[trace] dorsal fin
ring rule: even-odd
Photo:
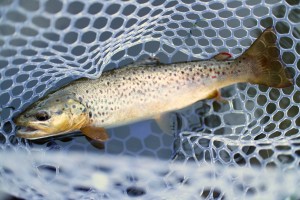
[[[146,58],[136,62],[136,65],[156,65],[160,64],[159,58],[155,57],[150,57]]]

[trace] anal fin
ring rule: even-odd
[[[88,126],[80,129],[84,135],[94,140],[103,142],[109,139],[109,137],[105,129],[100,127],[96,127]]]

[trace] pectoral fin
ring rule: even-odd
[[[213,59],[217,60],[218,61],[222,61],[230,59],[232,56],[230,53],[224,52],[222,52],[218,54],[213,57]]]
[[[85,135],[90,138],[94,140],[103,142],[109,139],[109,137],[105,129],[103,128],[88,126],[89,127],[85,127],[80,129],[84,135]]]
[[[85,136],[86,138],[92,146],[100,150],[101,150],[105,149],[105,145],[103,141],[100,141],[92,139],[87,136]]]

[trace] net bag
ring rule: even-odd
[[[231,199],[300,199],[299,189],[300,123],[299,107],[300,97],[299,87],[300,29],[300,2],[296,0],[231,1],[181,0],[168,1],[158,0],[112,1],[22,0],[1,0],[0,5],[0,132],[0,191],[28,199],[129,199],[134,197],[144,199]],[[96,149],[80,134],[71,137],[57,138],[35,141],[20,139],[15,136],[16,127],[11,119],[32,103],[46,94],[80,77],[99,78],[104,71],[123,66],[150,56],[156,56],[164,63],[208,59],[220,52],[227,52],[237,57],[248,48],[264,29],[271,26],[276,30],[278,43],[282,60],[295,81],[292,87],[281,89],[243,83],[230,86],[221,90],[221,95],[228,103],[211,100],[203,100],[173,115],[179,132],[175,136],[163,134],[152,119],[138,123],[109,130],[110,138],[103,150]]]

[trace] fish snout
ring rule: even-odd
[[[24,119],[22,119],[22,116],[18,116],[14,118],[13,117],[13,122],[18,126],[22,124],[23,121],[24,123]]]

